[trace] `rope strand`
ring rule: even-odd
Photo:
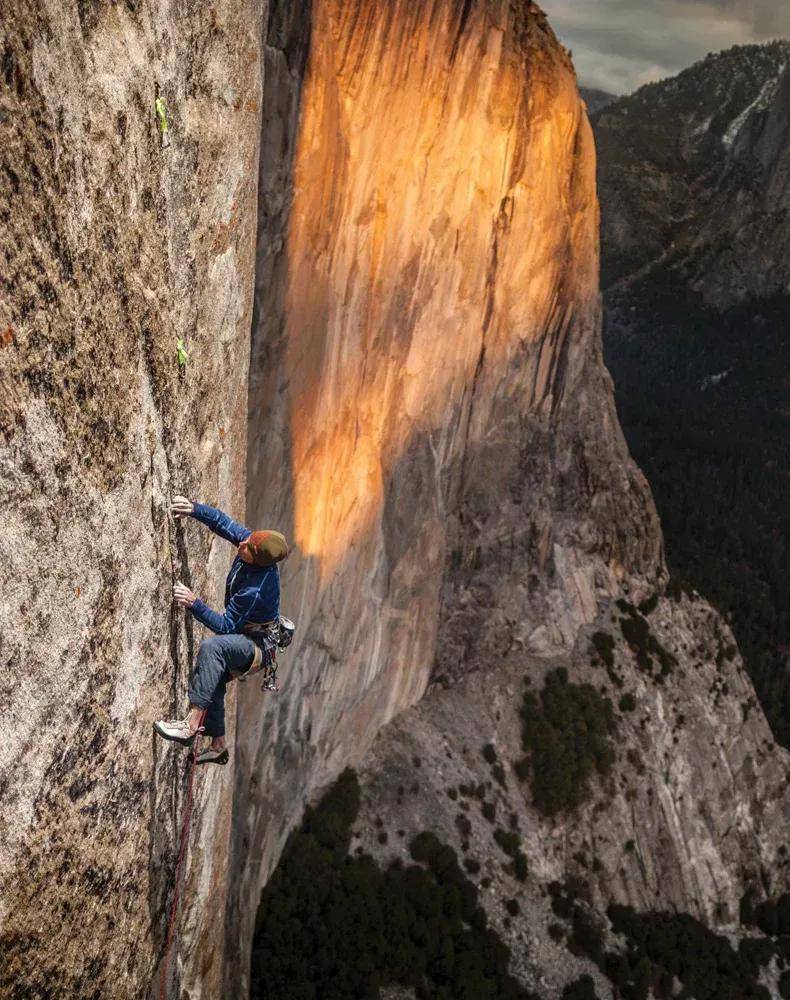
[[[198,725],[198,731],[195,736],[188,764],[189,772],[187,787],[187,795],[184,818],[181,831],[179,850],[176,863],[174,893],[169,916],[166,939],[159,984],[158,1000],[166,1000],[167,975],[170,953],[176,924],[180,894],[183,865],[186,855],[194,794],[193,794],[198,741],[206,713],[205,708],[201,714]]]

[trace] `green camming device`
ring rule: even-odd
[[[157,94],[155,101],[155,109],[159,126],[161,146],[165,148],[170,145],[168,131],[168,126],[166,110],[164,99]]]

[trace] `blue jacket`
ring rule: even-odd
[[[196,599],[190,610],[194,617],[209,629],[218,634],[242,633],[247,622],[262,623],[279,617],[280,589],[278,566],[262,567],[246,563],[236,554],[226,581],[224,614],[220,614],[210,608],[200,599]],[[216,534],[237,546],[252,534],[250,529],[233,521],[230,517],[221,511],[201,503],[194,503],[193,517],[206,525]]]

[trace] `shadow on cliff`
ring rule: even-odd
[[[507,335],[513,324],[491,329],[498,262],[505,259],[512,204],[506,199],[492,199],[492,231],[478,235],[484,287],[468,320],[483,333],[479,353],[457,358],[458,401],[441,393],[446,381],[434,380],[428,341],[422,359],[430,399],[401,437],[384,437],[386,452],[366,444],[355,421],[328,423],[313,398],[313,378],[327,341],[320,336],[327,318],[315,263],[326,251],[323,217],[336,204],[322,188],[304,214],[318,223],[312,259],[288,260],[288,234],[302,213],[291,213],[300,118],[310,108],[301,99],[313,11],[309,0],[290,8],[281,0],[270,6],[265,49],[265,97],[262,117],[255,297],[250,363],[247,481],[247,522],[264,527],[264,518],[302,543],[302,528],[321,518],[332,525],[332,533],[319,526],[285,579],[283,611],[303,615],[298,638],[286,661],[280,700],[249,697],[237,708],[236,772],[229,871],[238,876],[229,888],[226,929],[226,994],[239,996],[238,981],[247,979],[248,936],[260,869],[301,811],[303,794],[329,775],[338,762],[337,746],[361,750],[373,726],[420,696],[427,680],[433,646],[414,637],[435,636],[448,553],[457,560],[450,599],[461,608],[473,588],[482,616],[496,605],[497,593],[484,571],[505,556],[517,575],[522,558],[539,560],[546,575],[552,570],[546,522],[558,521],[573,548],[573,527],[581,520],[599,522],[589,502],[596,487],[583,451],[596,449],[589,429],[600,425],[599,398],[607,397],[606,418],[614,420],[613,405],[593,342],[595,324],[577,328],[565,301],[583,279],[576,274],[567,292],[547,287],[544,320],[514,353]],[[385,290],[369,286],[394,309],[380,321],[391,334],[393,381],[403,378],[420,300],[410,303],[415,281],[406,258],[389,260],[381,234],[370,268],[389,268]],[[376,418],[406,404],[402,389],[357,377],[358,354],[335,374],[347,391],[338,394],[353,416],[365,405]],[[309,344],[291,344],[298,357],[287,358],[286,295],[294,286],[307,301],[299,318]],[[614,434],[597,471],[598,490],[614,495],[621,486],[609,470],[627,457]],[[552,240],[553,254],[582,255],[593,243],[567,225],[565,246]],[[545,474],[534,453],[573,457],[574,474]],[[582,420],[565,405],[576,383],[591,372]],[[376,652],[360,670],[366,650],[379,642],[401,669],[395,683]],[[618,552],[610,533],[594,522],[587,546]],[[353,563],[368,571],[357,595],[347,593]],[[292,429],[299,418],[319,432],[295,443]],[[518,411],[513,394],[528,403],[534,427]],[[568,345],[575,336],[585,341],[571,366]],[[531,534],[513,519],[536,520],[535,511],[543,515]],[[579,434],[555,434],[558,424],[586,429]],[[383,546],[386,558],[366,561],[367,551]],[[475,413],[485,396],[501,405],[501,413],[488,405]],[[327,538],[340,557],[336,563],[325,552]],[[331,176],[332,160],[321,163],[322,176]],[[386,629],[399,632],[396,643],[382,637]],[[332,668],[343,661],[348,667],[339,679]],[[309,500],[297,495],[297,473]],[[372,388],[365,400],[351,387]],[[318,758],[321,769],[297,767]],[[510,164],[514,171],[524,169],[520,155]],[[325,513],[329,503],[336,504],[335,519]],[[336,503],[342,485],[347,506]],[[493,515],[475,524],[477,511]],[[557,438],[551,453],[543,439]],[[493,642],[481,645],[480,660]],[[419,588],[431,593],[417,601]],[[343,705],[340,715],[326,708]],[[580,506],[588,517],[573,516]],[[577,209],[586,220],[585,202]]]
[[[269,519],[290,538],[294,538],[292,461],[287,404],[283,409],[286,343],[285,324],[286,318],[285,295],[289,284],[287,242],[293,196],[295,163],[304,77],[308,59],[312,24],[312,0],[270,0],[263,44],[263,91],[258,192],[256,267],[249,368],[248,405],[247,486],[246,504],[248,524]],[[249,782],[258,783],[243,765],[248,755],[242,752],[237,738],[230,850],[228,871],[244,870],[243,858],[248,852]],[[241,957],[249,951],[239,939],[239,928],[245,925],[237,910],[242,893],[230,892],[226,917],[225,968],[232,995]],[[280,709],[271,695],[262,695],[256,688],[251,692],[255,701],[266,696],[267,702],[255,711],[270,720]],[[290,470],[286,489],[275,494],[274,480],[280,481],[284,470]],[[295,649],[289,655],[286,668],[295,662]],[[236,700],[237,734],[241,707]],[[270,474],[275,464],[281,470],[276,478]]]
[[[496,440],[468,442],[467,463],[456,463],[450,481],[438,466],[431,431],[415,432],[383,468],[384,503],[351,554],[332,567],[329,579],[322,583],[321,557],[299,554],[297,572],[284,586],[284,611],[295,605],[306,591],[315,615],[301,622],[299,640],[285,658],[280,699],[261,702],[257,690],[238,709],[237,762],[230,869],[254,881],[262,863],[284,839],[306,796],[335,765],[332,752],[356,739],[363,749],[372,717],[385,721],[393,705],[411,704],[421,696],[433,665],[422,654],[438,643],[437,662],[444,673],[460,673],[497,663],[513,644],[513,634],[536,628],[548,611],[546,591],[569,589],[554,567],[551,545],[544,539],[546,497],[563,497],[550,538],[571,547],[575,541],[563,525],[590,522],[593,512],[586,482],[587,468],[579,462],[570,475],[557,473],[557,453],[571,448],[563,424],[578,424],[558,407],[554,412],[519,416],[518,426],[507,425]],[[389,609],[381,645],[396,651],[397,677],[386,671],[363,677],[361,665],[370,635],[350,616],[338,631],[352,561],[359,558],[359,547],[382,544],[385,556],[374,579],[366,579],[364,600],[375,600]],[[256,887],[249,884],[230,889],[226,946],[229,991],[237,982],[248,930],[255,917],[245,913]],[[501,586],[511,580],[515,591],[530,570],[519,621],[500,623]],[[606,518],[593,537],[595,550],[616,546],[616,530]],[[354,653],[352,669],[339,678],[343,642]],[[528,358],[540,357],[541,340],[525,348]],[[345,705],[342,714],[321,709],[327,701]],[[561,400],[568,386],[558,374],[555,384]],[[314,720],[331,723],[316,732]],[[591,426],[589,411],[579,425]],[[609,485],[612,506],[617,483]]]

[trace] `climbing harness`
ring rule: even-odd
[[[276,619],[261,623],[249,622],[244,626],[244,633],[250,636],[257,636],[266,635],[270,637],[276,647],[283,650],[290,646],[296,629],[294,622],[287,617],[281,616]]]
[[[183,865],[186,855],[194,796],[193,792],[194,788],[195,769],[199,736],[202,731],[207,710],[203,710],[199,719],[198,732],[192,746],[189,757],[187,787],[187,797],[184,818],[182,825],[179,848],[176,864],[174,893],[168,920],[165,948],[160,976],[158,1000],[165,1000],[166,995],[167,975],[170,953],[177,917]]]
[[[279,690],[277,682],[277,663],[276,656],[277,650],[284,650],[291,644],[295,630],[295,624],[289,619],[282,616],[267,622],[261,623],[248,623],[244,629],[245,634],[256,640],[256,649],[251,663],[246,672],[240,675],[238,679],[242,682],[248,677],[259,672],[263,672],[261,690],[275,692]]]

